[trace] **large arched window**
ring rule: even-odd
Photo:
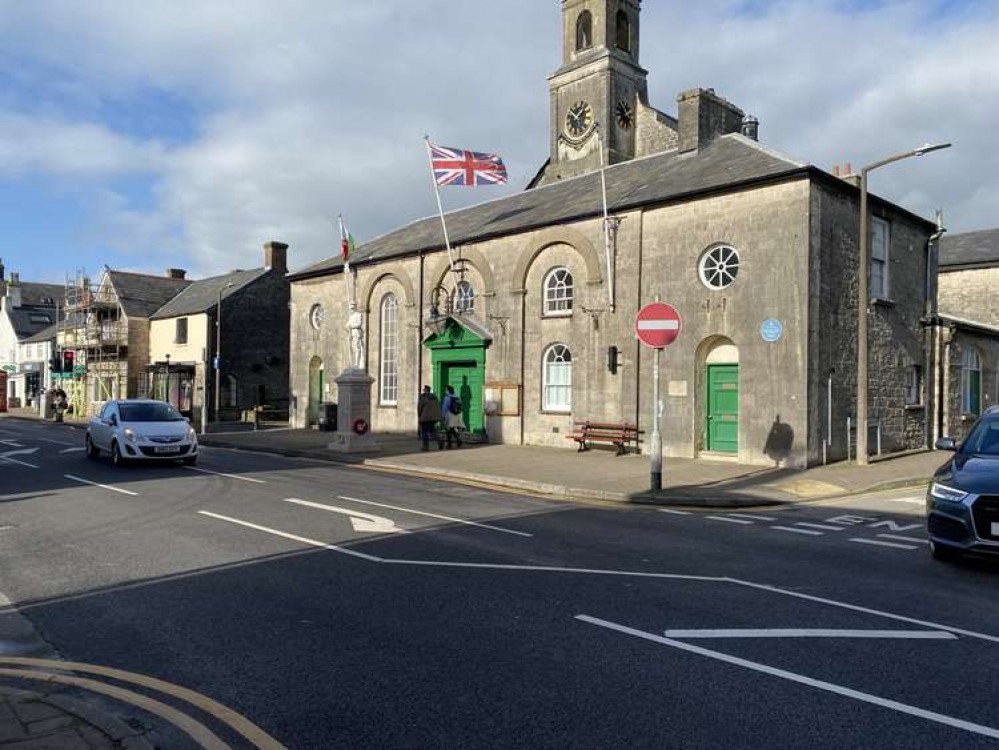
[[[398,300],[394,294],[390,293],[384,296],[381,303],[380,320],[379,394],[379,404],[389,406],[396,406],[398,401]]]
[[[460,313],[473,312],[475,304],[475,291],[471,284],[467,281],[462,280],[457,286],[455,292],[455,302],[454,307],[456,312]]]
[[[627,13],[623,10],[618,10],[616,18],[616,46],[623,51],[631,53],[632,49],[632,40],[631,23]]]
[[[572,356],[570,351],[564,344],[553,344],[545,350],[543,358],[543,410],[555,412],[570,412],[572,405]]]
[[[961,396],[962,402],[961,407],[963,412],[976,415],[980,413],[981,399],[981,365],[978,353],[974,348],[970,346],[962,351],[961,366]]]
[[[592,46],[592,16],[589,10],[585,10],[578,16],[576,27],[576,52],[588,49]]]
[[[551,270],[545,277],[543,285],[544,294],[543,311],[545,316],[567,316],[572,314],[574,297],[574,283],[572,273],[565,267],[558,267]]]

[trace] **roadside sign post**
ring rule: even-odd
[[[683,326],[679,313],[669,304],[657,302],[645,306],[639,312],[636,318],[635,331],[641,342],[654,350],[653,396],[653,426],[651,438],[651,491],[661,492],[663,484],[663,450],[660,426],[661,414],[660,362],[662,350],[677,339]]]

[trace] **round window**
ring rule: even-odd
[[[309,319],[310,323],[314,329],[319,330],[323,325],[325,318],[325,311],[322,305],[316,304],[312,306],[309,315]]]
[[[727,287],[734,282],[739,272],[740,260],[738,252],[730,246],[722,245],[713,248],[705,252],[701,257],[698,268],[700,278],[703,284],[711,289],[719,290]]]

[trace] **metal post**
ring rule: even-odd
[[[868,172],[865,168],[861,173],[859,258],[858,291],[857,418],[856,461],[859,466],[866,466],[868,462],[868,437],[867,433],[869,376],[868,353],[869,286],[869,228],[868,205]]]
[[[661,349],[657,348],[654,351],[654,367],[653,382],[654,386],[653,405],[653,427],[651,439],[651,491],[656,492],[662,491],[663,469],[663,458],[662,439],[660,429],[660,415],[659,411],[660,395],[660,363]]]
[[[214,416],[214,422],[219,422],[220,402],[220,384],[221,362],[221,324],[222,302],[222,295],[223,289],[220,288],[218,294],[218,301],[216,311],[216,346],[215,357],[213,364],[215,371]]]

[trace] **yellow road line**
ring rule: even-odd
[[[102,666],[76,662],[68,662],[20,657],[0,657],[0,665],[6,664],[46,669],[54,669],[95,674],[146,687],[177,698],[193,705],[226,724],[262,750],[287,750],[281,744],[243,716],[223,705],[199,693],[155,678]]]

